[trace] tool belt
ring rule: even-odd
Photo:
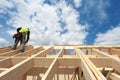
[[[20,39],[22,39],[22,33],[16,33],[18,34],[14,34],[13,38]]]

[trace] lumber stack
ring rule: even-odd
[[[120,46],[105,46],[85,45],[55,45],[53,46],[26,46],[25,48],[25,52],[21,53],[18,49],[12,51],[10,46],[2,48],[0,48],[0,80],[120,80]]]

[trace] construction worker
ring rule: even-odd
[[[15,38],[14,44],[12,48],[14,50],[15,50],[19,42],[20,42],[20,51],[23,52],[24,52],[25,45],[29,40],[30,32],[29,28],[25,27],[19,27],[21,28],[17,28],[17,32],[18,33],[14,34],[13,38]]]

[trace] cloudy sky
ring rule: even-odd
[[[16,33],[16,28],[23,26],[27,26],[30,30],[31,31],[29,43],[27,44],[34,45],[55,45],[82,44],[106,45],[120,45],[120,0],[1,0],[0,3],[0,47],[6,46],[9,45],[13,45],[14,41],[15,40],[11,37]]]

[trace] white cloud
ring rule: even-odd
[[[13,3],[10,2],[12,1],[7,0],[4,0],[0,1],[0,13],[6,13],[8,11],[7,8],[13,8],[14,7]]]
[[[73,0],[75,5],[77,8],[81,6],[82,4],[82,0]]]
[[[1,38],[0,39],[0,47],[4,47],[7,46],[9,42],[8,43],[5,39]]]
[[[119,26],[117,27],[116,27],[107,31],[106,33],[101,33],[97,34],[97,38],[95,40],[95,44],[98,45],[120,45],[120,37],[119,33],[120,31],[120,26]]]
[[[8,0],[3,0],[1,1],[0,2],[0,7],[7,7],[12,8],[13,7],[13,3],[12,3]]]
[[[54,5],[50,5],[45,3],[41,0],[26,0],[28,1],[20,0],[14,0],[10,3],[14,2],[14,6],[16,6],[17,12],[12,12],[10,13],[11,19],[6,23],[9,25],[11,25],[15,27],[16,28],[21,26],[25,26],[29,27],[31,32],[29,44],[36,45],[44,45],[61,44],[83,44],[88,33],[85,31],[87,27],[86,25],[82,25],[78,23],[79,19],[78,19],[80,16],[77,11],[70,6],[69,7],[65,1],[60,1]],[[13,34],[13,31],[11,30],[6,31],[11,35]],[[60,21],[66,24],[64,27],[62,27]],[[58,15],[58,10],[61,9],[61,14]],[[65,31],[63,30],[67,30],[68,31],[63,34],[60,34]]]
[[[16,33],[16,30],[8,30],[7,33],[12,36]]]
[[[1,28],[4,26],[0,25],[0,29]]]
[[[109,5],[109,0],[103,1],[105,0],[86,0],[88,1],[85,0],[84,5],[84,7],[82,9],[82,13],[85,14],[86,14],[86,15],[88,19],[88,20],[96,22],[100,24],[105,20],[106,20],[108,16],[107,17],[106,8],[109,7],[110,3]]]

